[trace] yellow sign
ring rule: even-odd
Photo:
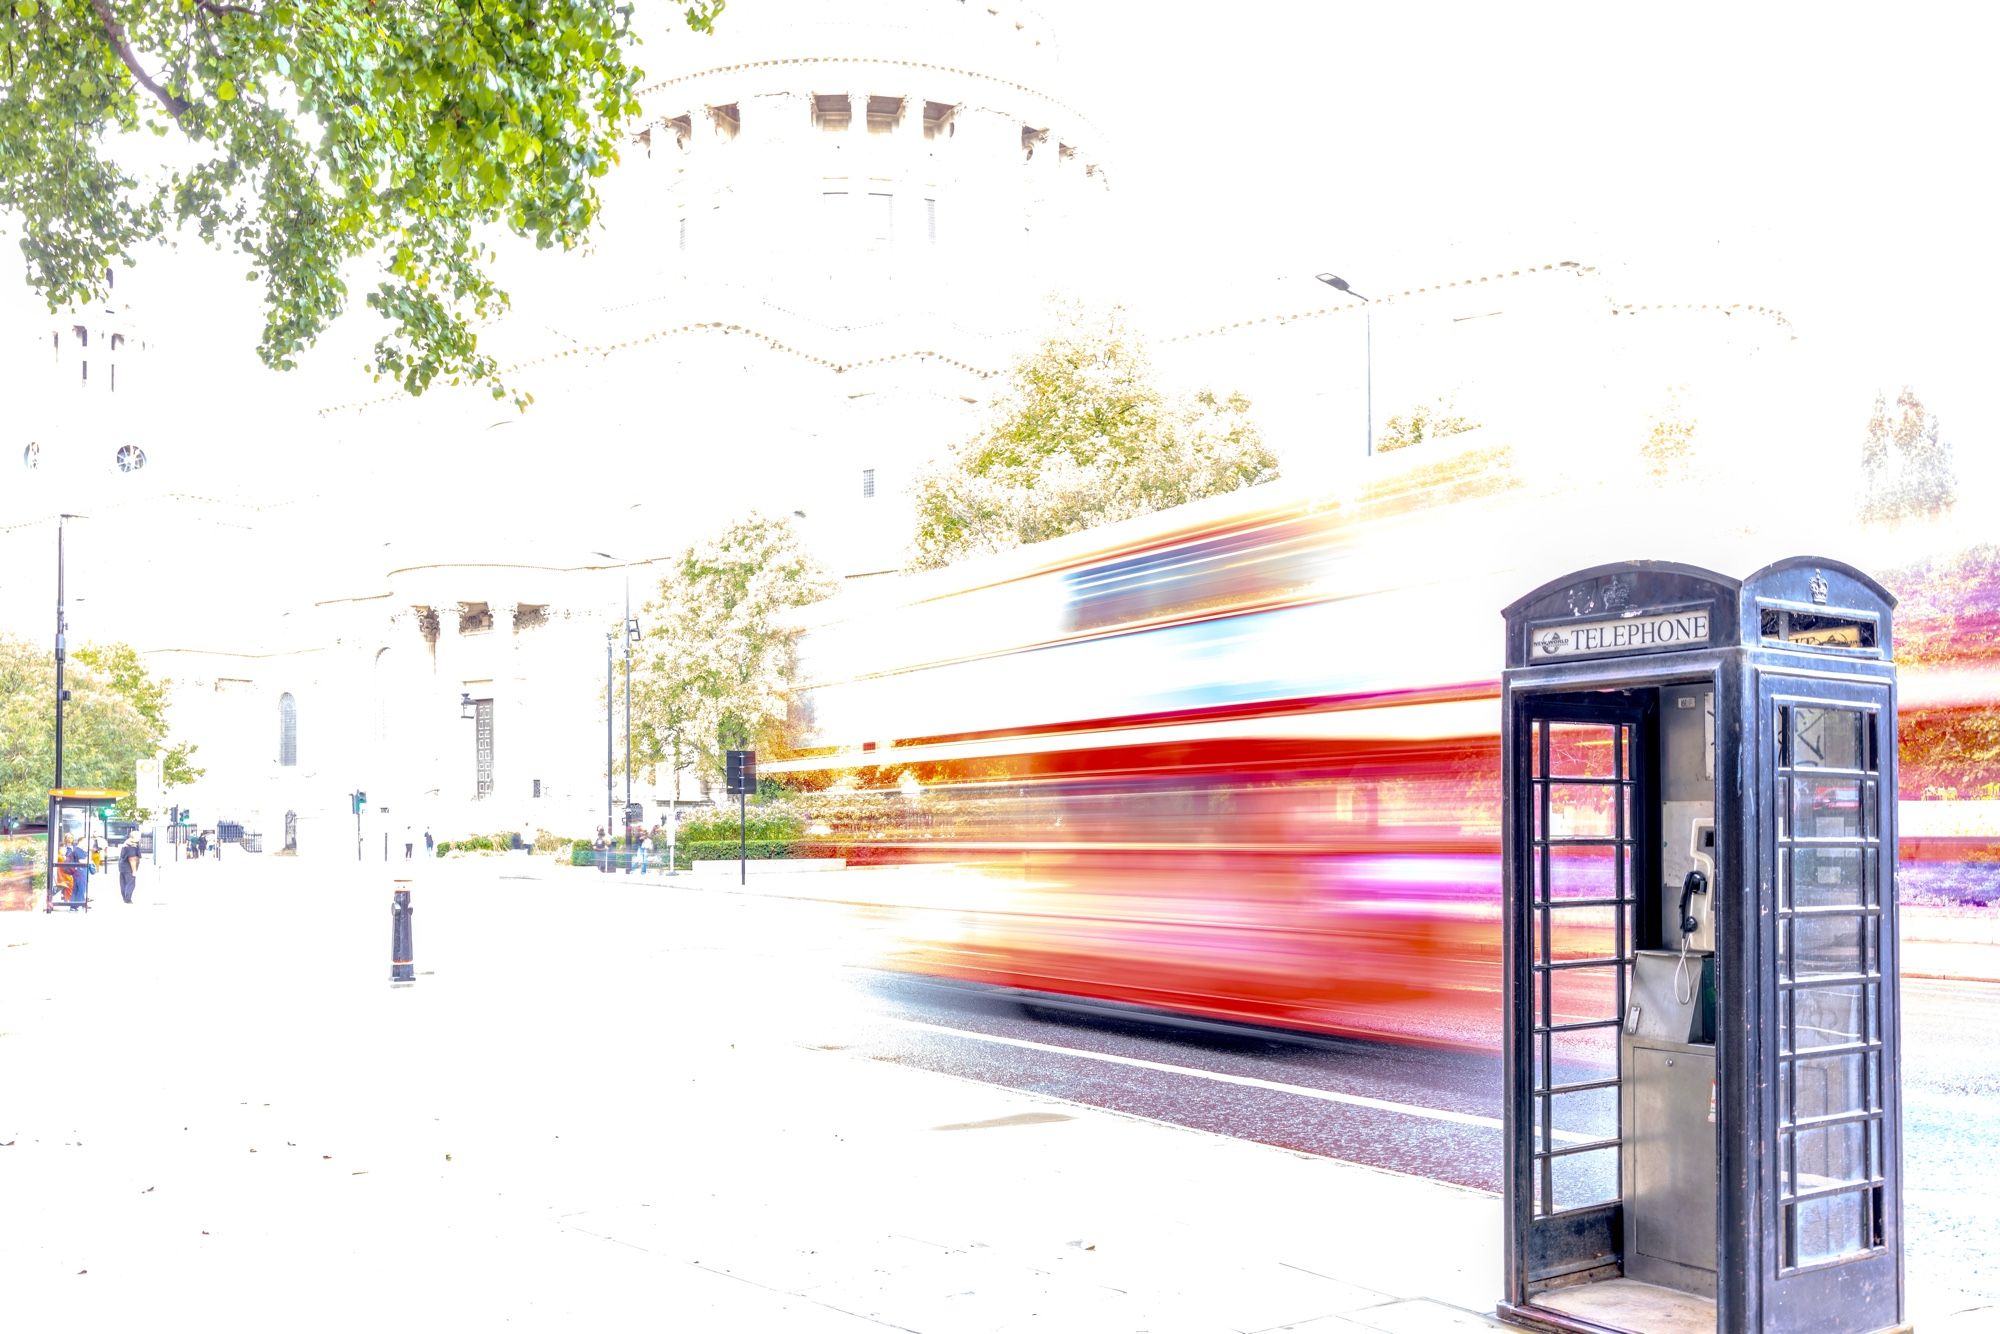
[[[118,800],[130,795],[129,790],[73,788],[50,790],[50,796],[57,798],[85,800]]]

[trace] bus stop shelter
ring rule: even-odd
[[[108,820],[112,805],[131,794],[126,790],[91,788],[51,789],[49,810],[45,912],[59,908],[89,909],[88,878],[111,869],[108,854],[109,835]],[[93,850],[103,854],[92,862]]]

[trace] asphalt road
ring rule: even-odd
[[[1122,1017],[1029,1007],[985,990],[860,965],[854,952],[848,1011],[801,1017],[808,1044],[1053,1096],[1157,1120],[1495,1192],[1501,1188],[1501,1072],[1498,1054],[1278,1035],[1213,1033]],[[1903,987],[1906,1262],[1912,1281],[2000,1300],[2000,1077],[2000,985],[1913,980]],[[781,910],[810,918],[842,911],[833,905],[793,901]],[[852,930],[868,930],[866,913],[844,919]],[[815,930],[806,934],[823,942],[841,933]]]

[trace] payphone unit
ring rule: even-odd
[[[1638,561],[1581,571],[1545,586],[1508,608],[1504,695],[1507,1273],[1498,1313],[1512,1323],[1553,1330],[1881,1331],[1903,1328],[1895,915],[1895,677],[1889,649],[1893,599],[1868,577],[1839,563],[1798,557],[1739,580],[1687,566]]]

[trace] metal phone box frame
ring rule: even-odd
[[[1874,579],[1838,561],[1795,556],[1738,579],[1686,565],[1644,560],[1603,565],[1554,579],[1507,608],[1503,690],[1504,1147],[1505,1293],[1496,1313],[1511,1324],[1566,1331],[1646,1330],[1672,1319],[1727,1331],[1854,1332],[1905,1329],[1896,903],[1896,702],[1891,595]]]

